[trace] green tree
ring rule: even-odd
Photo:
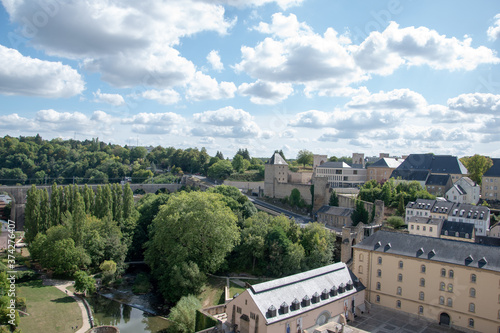
[[[244,170],[244,159],[242,155],[236,154],[231,163],[234,170],[238,172],[243,172]]]
[[[336,191],[332,191],[331,196],[330,194],[329,205],[332,206],[339,206],[339,199],[337,194]]]
[[[361,200],[356,200],[355,209],[351,215],[352,225],[355,226],[360,222],[366,224],[368,223],[368,211],[364,208],[364,204]]]
[[[94,278],[83,271],[78,271],[74,273],[74,277],[75,283],[74,282],[75,291],[80,292],[86,295],[87,294],[93,294],[96,290],[96,282]]]
[[[181,298],[177,303],[170,311],[168,318],[171,325],[168,330],[169,332],[182,333],[188,333],[195,332],[195,327],[196,311],[201,308],[201,303],[196,297],[192,295],[188,295]]]
[[[482,181],[482,176],[493,164],[492,160],[488,157],[476,154],[471,157],[464,157],[460,159],[460,160],[468,170],[468,177],[475,182],[480,185]]]
[[[41,221],[40,204],[41,198],[41,192],[33,184],[27,193],[27,200],[25,208],[25,238],[28,244],[32,242],[38,233],[40,229]]]
[[[225,180],[226,179],[230,176],[233,171],[233,167],[230,161],[226,160],[221,160],[209,167],[208,172],[208,176],[215,179]]]
[[[297,163],[302,164],[303,164],[304,167],[313,163],[313,159],[314,157],[313,153],[307,150],[303,149],[298,152],[297,159]]]
[[[98,267],[101,269],[103,278],[103,284],[107,284],[111,283],[114,279],[116,271],[117,271],[117,267],[116,263],[112,260],[106,260]]]
[[[403,218],[399,216],[392,216],[387,219],[387,223],[393,228],[396,229],[401,229],[404,225],[405,227],[405,223]]]
[[[335,234],[325,228],[322,224],[316,222],[314,223],[310,223],[302,230],[300,243],[304,249],[305,253],[305,262],[304,269],[312,269],[333,263],[335,248]]]

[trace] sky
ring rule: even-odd
[[[45,139],[57,138],[82,140],[95,138],[113,144],[206,149],[211,156],[220,151],[230,158],[241,148],[247,148],[252,156],[269,157],[280,148],[289,159],[303,149],[330,156],[350,156],[354,151],[372,157],[384,152],[394,156],[428,152],[461,156],[477,154],[500,158],[500,1],[424,0],[175,0],[156,1],[114,0],[1,0],[0,15],[0,136],[33,136],[38,133]]]

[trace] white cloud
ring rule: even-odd
[[[339,139],[339,131],[335,130],[336,129],[333,129],[329,130],[325,133],[321,135],[318,139],[319,141],[332,142],[337,142]]]
[[[110,104],[116,106],[120,106],[125,105],[125,101],[123,97],[119,94],[115,94],[101,93],[100,89],[97,90],[97,91],[93,93],[95,98],[94,101],[100,103],[105,103]]]
[[[275,3],[283,9],[287,9],[291,7],[300,5],[304,0],[216,0],[217,3],[225,4],[233,6],[243,8],[241,7],[256,6],[262,6],[271,3]],[[210,3],[215,1],[211,0],[202,0]]]
[[[383,32],[373,31],[360,46],[351,46],[354,58],[359,66],[368,72],[384,75],[390,74],[396,69],[402,65],[414,66],[427,65],[434,69],[443,70],[472,70],[481,64],[495,64],[500,62],[494,51],[483,46],[476,48],[471,47],[472,38],[465,38],[462,42],[454,37],[449,38],[425,27],[414,27],[400,28],[397,23],[391,22]]]
[[[250,99],[252,103],[259,104],[265,104],[270,105],[278,103],[289,97],[288,96],[293,92],[292,84],[288,83],[279,83],[269,82],[258,80],[256,82],[248,84],[249,83],[244,83],[239,86],[238,89],[239,94],[246,96],[251,96]]]
[[[459,110],[468,113],[491,114],[497,114],[500,109],[500,95],[496,95],[488,93],[472,93],[468,94],[462,94],[457,97],[448,99],[447,103],[450,109]]]
[[[80,74],[68,65],[64,65],[60,62],[51,62],[24,56],[16,50],[0,45],[0,61],[3,65],[0,68],[0,93],[6,95],[15,95],[36,96],[50,98],[67,98],[81,93],[85,88],[85,84]]]
[[[36,126],[32,119],[25,118],[20,116],[16,113],[13,114],[0,116],[0,128],[4,130],[36,130]]]
[[[235,93],[237,89],[234,83],[230,82],[224,82],[224,81],[219,84],[216,79],[213,78],[198,71],[189,83],[186,95],[189,99],[196,100],[215,100],[233,98]]]
[[[495,20],[494,24],[488,28],[487,33],[487,34],[489,37],[489,39],[494,40],[500,39],[500,14],[496,14],[494,18]]]
[[[298,22],[296,15],[291,14],[287,17],[280,13],[276,13],[272,15],[272,23],[270,24],[264,22],[260,22],[258,26],[254,29],[262,33],[271,34],[281,38],[285,38],[294,37],[298,35],[312,35],[312,30],[306,23],[302,22],[303,23]]]
[[[236,109],[230,106],[213,111],[207,111],[195,114],[193,116],[194,121],[200,125],[191,129],[191,134],[196,136],[209,137],[245,138],[256,138],[263,134],[263,133],[250,114],[242,109]]]
[[[172,89],[165,89],[163,90],[149,90],[142,92],[141,96],[146,99],[150,100],[154,100],[161,104],[166,105],[174,104],[178,102],[180,100],[180,96],[178,92]]]
[[[164,113],[140,113],[129,118],[122,119],[122,124],[132,124],[132,131],[136,133],[147,134],[165,134],[170,133],[174,131],[184,122],[184,118],[180,115],[170,112]]]
[[[354,109],[361,109],[382,110],[386,109],[399,110],[410,110],[408,111],[419,109],[424,107],[428,104],[423,96],[415,92],[408,89],[397,89],[387,92],[379,91],[379,93],[369,94],[362,94],[354,96],[351,101],[346,104],[346,107]]]
[[[224,70],[224,66],[219,55],[218,51],[214,50],[212,50],[207,56],[207,60],[210,65],[211,65],[213,70],[220,71]]]
[[[68,132],[70,133],[75,132],[93,135],[99,133],[111,134],[113,122],[113,118],[104,112],[102,111],[94,111],[91,117],[88,116],[80,112],[61,112],[51,109],[37,111],[33,120],[40,130],[44,132]]]

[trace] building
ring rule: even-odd
[[[367,180],[375,180],[379,183],[383,183],[389,179],[392,173],[402,162],[402,160],[395,158],[383,157],[377,161],[367,167]]]
[[[433,218],[445,220],[447,219],[455,204],[452,202],[443,201],[435,200],[433,205],[432,205],[430,214],[431,218]]]
[[[342,317],[354,319],[352,314],[358,311],[364,311],[365,288],[343,262],[334,264],[286,277],[252,286],[226,304],[227,324],[235,332],[247,333],[288,332],[313,332],[315,328],[330,322],[340,322]]]
[[[368,302],[413,314],[444,325],[475,332],[500,332],[500,263],[499,248],[473,243],[384,231],[379,231],[354,246],[353,270],[366,287],[366,298]]]
[[[425,187],[428,192],[433,195],[440,197],[444,197],[445,193],[453,186],[451,175],[448,174],[444,175],[440,174],[430,174],[427,178],[425,183]]]
[[[477,204],[479,202],[481,187],[473,181],[468,177],[462,177],[446,192],[445,197],[448,201],[459,203]]]
[[[340,228],[347,226],[352,226],[352,221],[351,216],[354,211],[354,208],[340,207],[335,207],[326,205],[318,210],[317,215],[317,221],[331,227]]]
[[[452,222],[445,220],[443,222],[440,234],[440,238],[471,242],[475,242],[475,229],[473,224],[461,222]]]
[[[430,217],[430,215],[431,207],[435,204],[435,200],[425,199],[417,199],[417,201],[415,202],[409,202],[406,207],[406,221],[408,222],[410,218],[414,216],[419,217]]]
[[[395,169],[391,174],[390,178],[393,178],[396,184],[403,182],[410,182],[415,181],[419,183],[423,187],[421,188],[426,188],[426,182],[431,172],[427,170],[413,170],[399,169]]]
[[[500,159],[496,158],[492,158],[493,164],[483,175],[482,179],[481,190],[482,198],[489,200],[500,200]]]
[[[362,186],[366,181],[367,174],[367,170],[363,166],[359,164],[354,164],[351,166],[344,162],[326,162],[316,167],[315,172],[316,177],[328,177],[328,182],[332,188],[358,188]]]
[[[436,218],[411,216],[407,221],[408,226],[408,230],[410,234],[419,235],[430,237],[440,237],[441,230],[444,220]]]
[[[488,231],[487,234],[488,237],[500,238],[500,222],[497,222],[491,226]]]

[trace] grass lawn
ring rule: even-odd
[[[197,297],[201,300],[203,308],[204,307],[212,306],[224,303],[224,288],[226,284],[226,279],[209,276],[201,294]]]
[[[245,288],[233,283],[234,282],[230,282],[230,296],[231,298],[234,297],[235,294],[240,294],[246,290],[246,288]]]
[[[73,332],[72,327],[81,327],[83,322],[81,312],[77,302],[55,287],[51,286],[43,286],[41,279],[24,283],[20,283],[17,287],[18,295],[26,298],[27,304],[27,312],[31,315],[20,318],[20,328],[24,333],[37,332]]]

